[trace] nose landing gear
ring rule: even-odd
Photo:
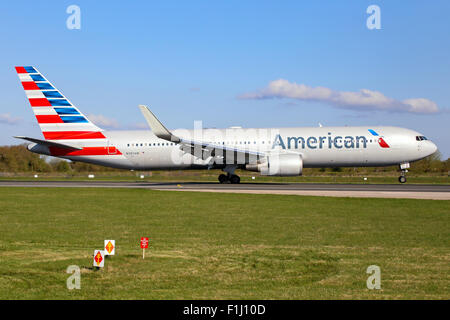
[[[398,179],[399,182],[402,183],[406,183],[407,179],[406,178],[406,173],[409,171],[406,169],[410,168],[410,164],[408,163],[403,163],[401,164],[400,165],[401,175]]]

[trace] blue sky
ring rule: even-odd
[[[0,81],[3,97],[0,107],[0,145],[20,143],[12,135],[42,136],[13,67],[17,65],[34,65],[83,112],[110,128],[129,129],[141,127],[144,122],[137,105],[146,103],[169,128],[192,128],[194,120],[202,120],[204,127],[226,127],[236,125],[253,127],[316,126],[319,122],[325,125],[392,125],[415,129],[435,141],[445,159],[450,157],[449,123],[450,117],[450,40],[450,1],[258,1],[116,1],[12,1],[0,3],[0,35],[3,45],[0,54]],[[309,91],[319,86],[330,89],[334,93],[358,93],[362,88],[379,93],[388,101],[376,100],[369,105],[350,105],[345,101],[334,102],[327,98],[308,99],[294,95],[285,95],[268,91],[270,83],[281,78],[291,86],[305,85]],[[438,111],[427,113],[401,110],[404,100],[422,98],[435,105]],[[66,8],[73,3],[81,8],[81,30],[69,30],[66,26]],[[369,30],[366,26],[367,6],[377,4],[381,10],[381,30]],[[241,99],[262,92],[266,92],[264,99]]]

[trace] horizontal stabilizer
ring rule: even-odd
[[[16,138],[26,140],[35,143],[50,147],[57,147],[67,149],[82,150],[83,148],[78,146],[67,144],[59,143],[51,141],[38,139],[37,138],[33,138],[22,136],[16,136],[13,138]]]

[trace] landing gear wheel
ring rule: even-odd
[[[218,178],[219,182],[222,184],[228,182],[228,177],[226,175],[222,174],[220,174]]]
[[[230,182],[233,184],[239,184],[240,182],[240,177],[236,175],[232,175],[230,178]]]
[[[398,179],[399,182],[403,184],[404,182],[405,184],[407,180],[406,177],[406,173],[408,172],[408,168],[410,168],[410,164],[407,162],[405,163],[400,163],[400,167],[401,175]]]

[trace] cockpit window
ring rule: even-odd
[[[417,141],[428,140],[425,136],[416,136],[416,139]]]

